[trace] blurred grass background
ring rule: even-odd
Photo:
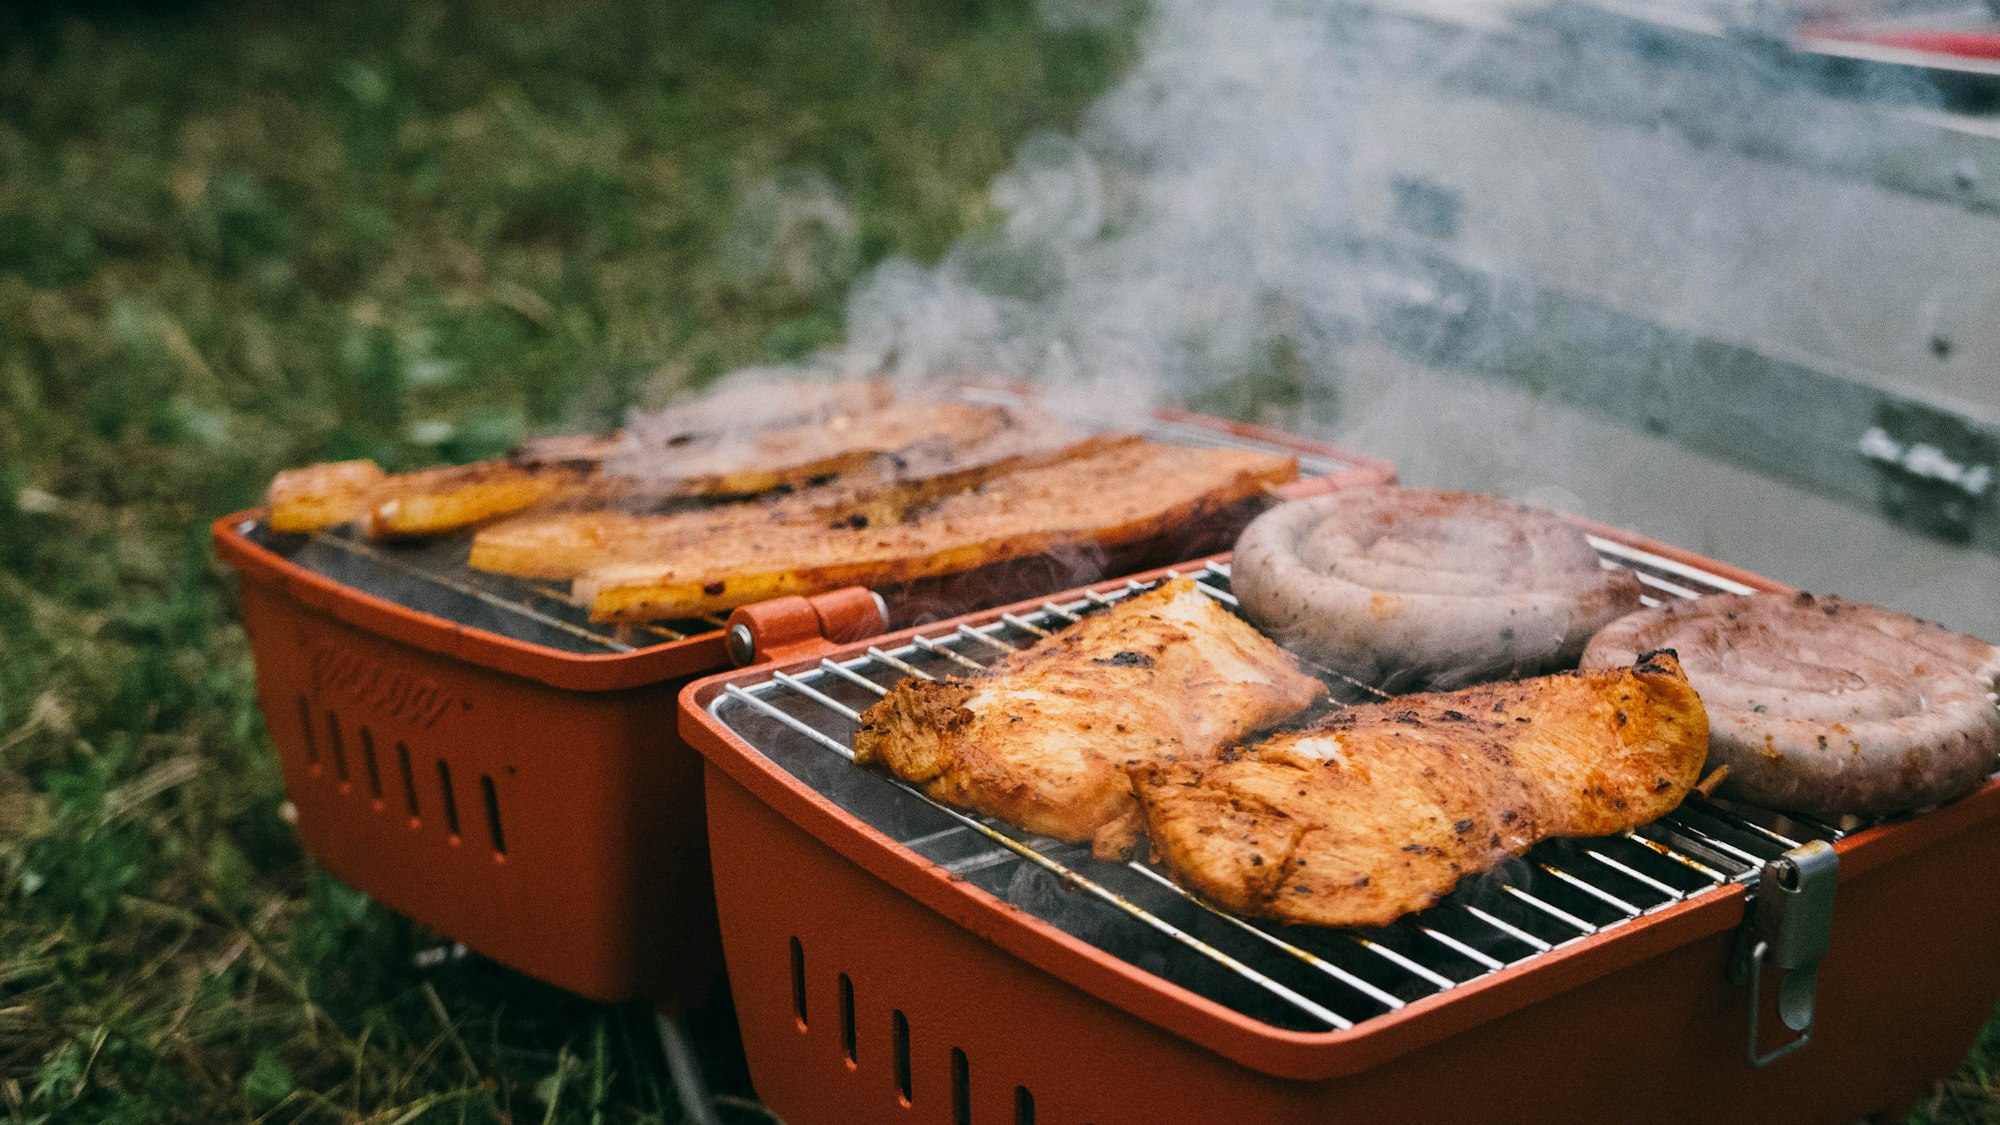
[[[410,955],[435,941],[313,870],[279,814],[282,787],[254,705],[252,663],[204,530],[211,517],[255,502],[275,469],[312,460],[369,455],[391,468],[493,455],[532,429],[605,426],[628,408],[747,363],[791,359],[836,339],[850,279],[888,253],[929,259],[989,216],[985,189],[1032,127],[1067,127],[1120,64],[1126,38],[1045,30],[1028,3],[459,3],[354,0],[341,4],[76,5],[0,13],[0,1118],[23,1121],[428,1120],[677,1121],[648,1013],[577,1002],[478,961],[418,972]],[[732,1036],[718,1025],[700,1043],[719,1089],[747,1095]]]
[[[419,971],[411,956],[437,941],[314,871],[279,812],[282,788],[256,712],[248,650],[205,536],[210,517],[254,503],[273,471],[307,461],[368,455],[393,469],[495,454],[531,430],[592,427],[743,364],[793,359],[837,339],[848,284],[890,253],[928,260],[990,219],[986,188],[1032,128],[1068,127],[1129,56],[1129,28],[1049,30],[1026,0],[792,3],[351,2],[344,4],[49,5],[0,13],[0,1114],[10,1121],[678,1121],[647,1011],[582,1003],[474,959]],[[1924,1109],[1931,1121],[2000,1121],[1991,1081],[2000,1043],[1991,1030],[1977,1055]],[[750,1094],[726,1015],[710,1015],[698,1046],[724,1098]],[[726,1101],[727,1117],[756,1120],[754,1106]]]

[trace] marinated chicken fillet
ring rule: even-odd
[[[1006,427],[986,440],[963,446],[948,442],[926,442],[869,471],[791,493],[670,514],[644,514],[613,509],[533,512],[484,528],[474,537],[469,564],[477,569],[527,578],[571,579],[595,568],[659,559],[695,543],[722,543],[761,539],[781,527],[857,530],[894,524],[947,496],[972,489],[1003,474],[1097,456],[1141,440],[1128,435],[1086,435],[1036,412],[1012,411]]]
[[[1970,791],[2000,767],[2000,648],[1902,613],[1832,597],[1776,593],[1713,596],[1667,604],[1625,617],[1599,633],[1583,656],[1586,668],[1621,663],[1636,649],[1673,645],[1709,709],[1711,764],[1729,766],[1724,793],[1767,806],[1824,817],[1906,811],[1949,801]]]
[[[1235,547],[1235,588],[1247,616],[1293,650],[1378,686],[1450,688],[1484,680],[1572,668],[1595,630],[1640,606],[1640,583],[1630,570],[1605,570],[1583,532],[1555,514],[1483,494],[1386,487],[1351,490],[1284,505],[1262,515],[1246,529]]]
[[[1661,651],[1626,669],[1575,673],[1397,699],[1336,711],[1307,729],[1224,751],[1215,762],[1184,761],[1133,770],[1134,787],[1154,856],[1179,883],[1238,913],[1316,926],[1380,926],[1433,904],[1460,882],[1549,837],[1610,835],[1645,823],[1677,807],[1699,777],[1709,732],[1703,706],[1671,653]]]
[[[620,564],[590,571],[577,578],[573,592],[590,606],[592,620],[609,621],[695,617],[778,596],[816,593],[850,584],[876,586],[952,574],[1027,556],[1067,553],[1086,571],[1092,554],[1171,534],[1194,538],[1246,501],[1263,498],[1268,487],[1296,479],[1295,458],[1235,450],[1198,450],[1139,441],[1119,445],[1093,456],[1002,475],[970,492],[960,492],[898,524],[762,526],[667,544],[645,564]]]
[[[1300,711],[1324,692],[1323,684],[1298,670],[1294,660],[1183,577],[1131,598],[1000,661],[991,676],[969,681],[905,679],[862,715],[855,745],[857,763],[885,768],[941,801],[995,816],[1027,830],[1074,842],[1095,841],[1100,851],[1116,851],[1129,843],[1134,799],[1126,770],[1139,764],[1207,762],[1224,744]]]

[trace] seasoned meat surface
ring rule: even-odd
[[[556,467],[595,471],[606,460],[629,448],[629,439],[622,430],[609,435],[587,434],[553,436],[527,439],[508,452],[507,464],[525,468]]]
[[[1087,435],[1037,412],[1013,410],[1004,429],[969,445],[929,440],[856,474],[788,493],[688,511],[653,514],[610,508],[538,511],[486,527],[475,536],[469,562],[476,569],[530,578],[570,579],[596,568],[670,558],[694,544],[762,538],[785,526],[812,533],[832,528],[854,531],[897,523],[948,495],[970,489],[1006,473],[1089,458],[1140,440],[1128,435]]]
[[[1251,523],[1236,543],[1235,588],[1247,616],[1295,651],[1373,684],[1399,690],[1410,687],[1450,688],[1484,680],[1574,667],[1588,639],[1602,625],[1641,606],[1639,579],[1627,570],[1604,570],[1583,532],[1555,514],[1484,494],[1386,487],[1345,491],[1279,506]]]
[[[376,538],[415,538],[444,534],[552,502],[603,507],[633,496],[654,500],[744,495],[791,487],[897,460],[912,447],[931,447],[934,456],[989,440],[1012,425],[1015,417],[1005,407],[929,401],[890,404],[886,382],[857,382],[739,388],[651,415],[635,416],[631,429],[608,437],[582,435],[532,439],[503,459],[385,476],[368,461],[315,465],[277,475],[271,489],[273,519],[287,531],[310,531],[357,521]]]
[[[1647,822],[1678,806],[1700,775],[1708,733],[1704,709],[1671,653],[1652,653],[1631,668],[1559,675],[1396,699],[1337,711],[1305,729],[1223,752],[1217,761],[1175,761],[1133,771],[1134,788],[1154,855],[1177,882],[1234,911],[1293,923],[1326,926],[1377,926],[1433,904],[1460,882],[1549,837],[1609,835]]]
[[[316,464],[278,473],[268,489],[269,525],[274,532],[303,533],[349,523],[360,517],[387,476],[371,459]]]
[[[703,391],[699,396],[658,409],[632,413],[623,440],[617,448],[605,451],[607,460],[622,456],[644,463],[714,441],[726,435],[739,435],[755,430],[835,420],[889,406],[896,398],[894,386],[887,380],[814,381],[782,380],[741,382]]]
[[[1597,635],[1583,657],[1586,668],[1623,664],[1636,649],[1674,646],[1711,714],[1710,760],[1729,767],[1724,792],[1758,804],[1825,817],[1907,811],[1948,801],[1969,792],[2000,767],[1999,647],[1895,611],[1833,597],[1777,593],[1713,596],[1667,604],[1622,618]]]
[[[483,462],[438,468],[392,476],[377,489],[360,519],[363,530],[374,539],[422,538],[447,533],[512,514],[541,503],[577,485],[583,478],[579,471],[557,466],[521,466],[500,462]]]
[[[863,715],[855,744],[856,762],[888,769],[936,799],[992,815],[1031,831],[1114,851],[1129,839],[1133,801],[1126,769],[1140,764],[1207,761],[1226,743],[1292,715],[1323,693],[1325,685],[1300,671],[1288,655],[1183,577],[1126,600],[1000,661],[990,676],[970,681],[905,679]]]
[[[867,469],[926,442],[968,447],[992,438],[1010,425],[1010,410],[1003,406],[947,401],[915,400],[781,426],[726,432],[710,440],[661,450],[644,446],[606,461],[604,473],[682,496],[747,496]]]
[[[876,586],[962,572],[1030,555],[1066,554],[1075,561],[1079,582],[1096,578],[1094,553],[1173,534],[1193,539],[1241,502],[1263,498],[1267,487],[1296,479],[1297,465],[1293,457],[1236,450],[1199,450],[1135,440],[1090,456],[1001,475],[972,490],[949,496],[899,522],[849,521],[725,529],[703,538],[664,543],[646,563],[614,564],[578,576],[573,589],[598,621],[688,618],[782,595],[809,594],[853,584]]]

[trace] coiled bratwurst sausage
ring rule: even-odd
[[[1972,790],[2000,764],[2000,710],[1993,698],[2000,681],[2000,648],[1888,608],[1802,594],[1716,595],[1666,604],[1626,617],[1603,630],[1590,644],[1582,662],[1587,669],[1627,666],[1638,651],[1673,648],[1710,714],[1709,766],[1729,766],[1724,792],[1766,806],[1825,817],[1904,811],[1946,802]]]
[[[1387,690],[1448,689],[1503,676],[1533,674],[1573,666],[1596,629],[1641,605],[1639,579],[1629,571],[1604,569],[1584,533],[1555,514],[1487,494],[1375,487],[1283,504],[1256,519],[1237,540],[1233,582],[1246,616],[1295,652]]]

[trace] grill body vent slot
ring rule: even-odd
[[[338,779],[344,784],[349,781],[349,772],[339,718],[335,712],[328,710],[325,715],[329,736],[329,743]]]
[[[413,823],[421,815],[410,751],[406,743],[399,741],[396,745],[400,774],[407,810]]]
[[[364,724],[359,729],[359,735],[362,746],[365,772],[371,799],[379,805],[382,800],[383,792],[378,759],[372,732],[368,726]]]
[[[950,1054],[952,1107],[953,1125],[971,1125],[971,1101],[969,1061],[963,1048],[953,1047]]]
[[[302,743],[308,765],[315,770],[319,767],[320,761],[310,702],[304,693],[297,695],[297,700],[302,738]]]
[[[853,984],[850,975],[842,971],[838,977],[838,984],[843,1055],[851,1066],[858,1064],[855,1010]]]
[[[903,1011],[898,1009],[892,1012],[892,1053],[896,1084],[902,1103],[907,1106],[913,1103],[910,1031],[909,1022]]]
[[[450,764],[444,758],[439,758],[436,762],[440,785],[442,804],[448,830],[455,842],[461,835],[460,823]]]
[[[789,944],[789,964],[794,1018],[802,1031],[808,1027],[807,993],[805,977],[805,964],[803,947],[799,938],[793,935]]]

